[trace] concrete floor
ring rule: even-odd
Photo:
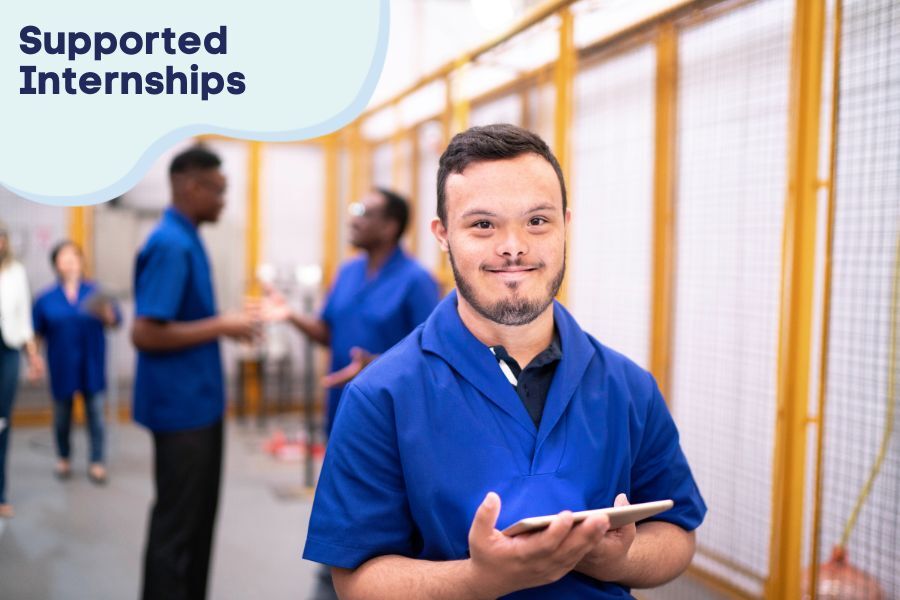
[[[152,496],[152,444],[145,431],[132,425],[116,425],[109,433],[110,482],[104,487],[93,486],[86,478],[86,444],[82,430],[74,431],[73,479],[62,483],[51,476],[55,458],[49,428],[15,428],[8,460],[8,495],[17,512],[0,530],[0,599],[53,599],[118,600],[138,597],[146,521]],[[280,463],[261,451],[262,437],[255,428],[239,428],[231,424],[227,430],[225,470],[210,583],[210,598],[235,599],[260,598],[293,600],[312,597],[317,581],[317,565],[300,559],[311,506],[311,498],[286,499],[278,492],[302,483],[300,463]]]
[[[15,428],[8,459],[8,494],[18,513],[11,521],[0,520],[0,598],[14,600],[118,600],[138,597],[146,520],[152,496],[152,447],[149,435],[137,426],[116,424],[108,431],[110,481],[106,487],[93,486],[86,478],[86,439],[82,429],[74,431],[74,478],[64,483],[53,478],[54,454],[50,428]],[[311,497],[285,497],[284,491],[298,488],[302,480],[302,464],[278,462],[261,450],[265,436],[255,427],[230,424],[227,431],[225,470],[210,584],[210,599],[323,599],[334,596],[321,593],[318,565],[300,559],[311,506]],[[685,599],[712,600],[718,598],[691,580],[684,578],[657,590],[635,592],[643,600]],[[297,421],[283,423],[288,430],[299,428]]]

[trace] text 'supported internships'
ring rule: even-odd
[[[246,88],[245,75],[236,71],[224,74],[214,71],[201,70],[198,64],[191,64],[188,72],[169,65],[147,73],[136,71],[77,71],[69,66],[59,70],[39,70],[36,65],[21,65],[22,83],[19,92],[26,95],[97,94],[199,95],[203,101],[223,92],[235,95],[243,94]],[[227,27],[223,25],[204,35],[189,31],[177,33],[168,27],[162,30],[141,33],[130,31],[119,34],[104,31],[88,33],[79,31],[63,32],[45,32],[33,24],[20,29],[20,49],[27,56],[42,54],[64,57],[69,61],[88,59],[100,63],[104,58],[117,54],[132,55],[192,55],[202,51],[210,55],[227,55]]]

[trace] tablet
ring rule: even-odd
[[[610,521],[610,530],[619,528],[625,525],[639,521],[670,509],[675,505],[671,499],[616,507],[573,512],[574,522],[578,523],[593,515],[606,514]],[[548,515],[522,519],[505,529],[501,532],[510,537],[530,532],[534,532],[546,528],[559,515]]]

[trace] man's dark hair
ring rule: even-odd
[[[437,213],[442,223],[446,224],[447,211],[446,206],[446,180],[450,174],[463,172],[470,164],[486,161],[512,159],[527,153],[533,153],[545,159],[555,170],[560,183],[563,213],[567,206],[567,194],[562,170],[556,158],[546,143],[536,134],[523,128],[509,124],[495,124],[485,126],[473,127],[455,135],[440,158],[437,180]]]
[[[217,168],[221,166],[221,161],[219,156],[202,146],[198,145],[190,148],[180,153],[173,158],[169,168],[169,176],[196,170],[204,170]]]
[[[409,219],[409,205],[406,199],[396,192],[383,188],[376,187],[375,190],[384,197],[385,201],[384,215],[386,219],[392,220],[398,222],[398,229],[395,241],[399,241],[406,229]]]

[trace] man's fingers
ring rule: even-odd
[[[614,503],[614,506],[617,507],[622,506],[626,506],[631,505],[627,498],[626,494],[621,493],[616,496]]]
[[[321,382],[324,387],[332,387],[343,384],[351,380],[361,369],[359,363],[352,363],[347,366],[337,371],[330,373],[322,378]]]
[[[479,506],[474,516],[470,530],[470,539],[474,540],[487,538],[493,534],[500,511],[501,503],[499,496],[494,492],[489,492]]]
[[[557,551],[570,534],[574,526],[574,519],[571,511],[562,511],[553,519],[548,527],[543,531],[530,535],[528,539],[533,543],[531,550],[537,554],[551,554]]]

